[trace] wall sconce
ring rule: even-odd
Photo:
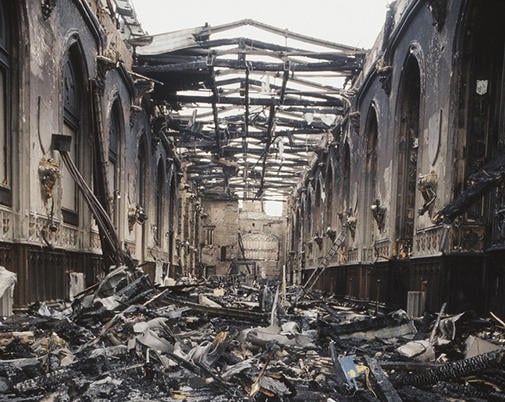
[[[377,225],[379,232],[384,232],[385,222],[386,207],[381,206],[380,204],[380,200],[376,199],[374,203],[375,204],[372,204],[370,208],[371,208],[372,214],[377,224]]]
[[[357,222],[357,218],[354,216],[349,216],[347,217],[347,221],[346,223],[349,230],[351,234],[351,238],[354,240],[356,232]]]
[[[422,207],[418,209],[419,216],[423,216],[426,211],[430,210],[430,217],[431,215],[431,210],[437,197],[436,188],[437,190],[437,177],[436,173],[432,170],[429,174],[423,175],[419,175],[419,179],[417,185],[418,190],[420,191],[424,201],[424,203]]]
[[[326,235],[330,238],[332,242],[334,242],[336,238],[336,230],[332,229],[329,225],[326,231]]]
[[[323,238],[322,238],[317,231],[313,237],[314,242],[318,245],[319,249],[323,248],[322,247],[323,242]]]
[[[45,203],[48,199],[52,198],[54,185],[55,185],[60,176],[60,167],[58,163],[52,159],[48,159],[42,158],[39,163],[38,172],[39,176],[39,180],[41,184],[41,189],[42,197]]]
[[[345,212],[338,213],[339,218],[342,223],[343,227],[346,227],[349,231],[351,235],[351,238],[354,240],[356,232],[357,222],[357,218],[352,213],[352,209],[347,210],[349,211],[343,211]]]
[[[140,223],[138,224],[142,225],[146,222],[148,218],[144,210],[141,206],[137,204],[135,207],[130,207],[128,210],[128,223],[129,231],[131,232],[135,223]]]

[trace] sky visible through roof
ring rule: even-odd
[[[206,23],[217,25],[248,18],[289,30],[318,38],[362,48],[371,48],[384,22],[387,5],[392,0],[312,0],[307,2],[280,0],[256,0],[248,2],[237,0],[186,0],[179,2],[164,0],[132,0],[139,20],[145,30],[151,35],[204,25]]]
[[[146,32],[153,35],[206,25],[215,26],[245,19],[253,19],[279,28],[325,40],[355,47],[368,49],[372,47],[384,23],[387,6],[391,0],[313,0],[309,2],[269,0],[257,0],[250,2],[235,0],[186,0],[182,2],[176,2],[165,0],[132,0],[139,21]],[[282,203],[272,201],[264,203],[265,212],[272,215],[280,215],[282,211]],[[257,38],[269,42],[271,38],[265,37]],[[243,36],[249,36],[247,32]]]

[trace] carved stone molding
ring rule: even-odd
[[[355,263],[359,262],[359,250],[357,249],[348,249],[347,252],[347,263]]]
[[[431,228],[416,233],[414,241],[414,250],[415,254],[420,256],[427,255],[431,255],[436,254],[440,252],[440,244],[442,236],[442,227],[439,226]]]
[[[12,213],[9,211],[0,210],[0,225],[1,223],[0,232],[0,240],[5,240],[9,241],[12,240],[13,235],[12,224]]]
[[[362,251],[362,261],[365,262],[369,262],[369,263],[374,261],[374,249],[372,248],[363,248]]]
[[[391,66],[386,66],[378,65],[376,68],[377,74],[382,87],[386,94],[389,95],[391,92],[391,87],[392,75],[393,67]]]
[[[373,217],[375,220],[377,224],[378,229],[381,234],[384,230],[385,225],[386,207],[382,206],[379,199],[376,199],[374,203],[370,206],[372,213]]]
[[[420,174],[417,184],[417,188],[420,192],[423,198],[424,202],[423,207],[419,208],[418,213],[421,217],[425,212],[429,211],[430,218],[432,216],[433,206],[435,201],[437,197],[437,190],[438,178],[435,172],[431,171],[430,173],[424,175]]]
[[[388,238],[384,240],[380,240],[375,242],[374,247],[374,258],[376,257],[380,259],[389,258],[391,254],[391,242]]]
[[[97,231],[92,230],[91,232],[90,230],[90,248],[93,250],[97,250],[95,251],[101,250],[101,242],[99,234]]]

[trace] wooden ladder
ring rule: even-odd
[[[344,226],[339,234],[335,239],[326,254],[323,258],[320,263],[305,283],[301,288],[295,300],[295,304],[301,300],[305,295],[305,294],[311,290],[328,266],[331,258],[335,256],[340,248],[342,247],[345,241],[346,236],[347,226]]]

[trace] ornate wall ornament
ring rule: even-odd
[[[46,20],[50,17],[53,11],[56,6],[56,0],[42,0],[41,3],[41,8],[43,19]]]
[[[5,211],[0,209],[0,221],[1,225],[0,236],[0,240],[11,240],[12,238],[12,213],[9,211]]]
[[[424,175],[420,174],[417,185],[417,189],[421,192],[424,202],[423,206],[418,210],[418,213],[421,217],[426,211],[430,211],[430,216],[431,216],[434,203],[437,197],[436,189],[437,191],[438,178],[435,172],[433,170],[428,174]]]
[[[380,82],[383,89],[388,96],[391,92],[391,87],[392,75],[393,67],[388,65],[383,65],[383,62],[378,62],[376,66],[376,71]]]
[[[43,157],[39,163],[38,171],[40,184],[41,184],[41,193],[43,201],[46,202],[53,196],[53,189],[61,174],[59,163],[51,158],[47,159]]]
[[[356,248],[352,249],[348,249],[347,252],[347,263],[354,263],[359,262],[359,250]]]
[[[431,12],[434,22],[434,24],[439,32],[440,32],[445,24],[447,13],[447,0],[427,0],[427,7]]]
[[[440,252],[440,247],[443,231],[443,227],[437,226],[420,231],[416,233],[414,242],[415,246],[416,255],[431,255],[436,254]]]
[[[322,237],[316,232],[314,236],[313,237],[313,241],[317,244],[319,249],[321,250],[323,242],[323,237]]]
[[[108,71],[115,69],[118,65],[118,62],[114,61],[114,60],[109,58],[102,55],[97,55],[96,57],[97,69],[97,75],[99,79],[100,80],[104,80],[106,75]]]
[[[350,232],[352,240],[354,240],[356,232],[357,222],[357,217],[353,214],[352,209],[349,209],[349,210],[338,213],[338,216],[341,222],[343,228],[345,228]]]
[[[326,234],[331,241],[334,242],[336,238],[337,234],[336,230],[332,229],[329,225],[326,231]]]
[[[129,207],[128,212],[128,224],[129,232],[131,232],[135,223],[142,225],[148,220],[147,216],[144,210],[141,206],[137,204],[138,205]]]
[[[385,225],[386,207],[382,206],[381,207],[380,201],[379,199],[376,199],[373,205],[372,203],[371,207],[372,214],[377,224],[378,229],[381,233],[384,231]]]
[[[409,239],[398,239],[396,242],[396,257],[400,259],[407,259],[411,257],[412,255],[412,241]]]
[[[385,240],[380,240],[376,241],[373,245],[375,258],[379,259],[381,258],[385,259],[389,259],[390,258],[391,250],[390,251],[391,245],[391,241],[388,239],[383,239]]]

